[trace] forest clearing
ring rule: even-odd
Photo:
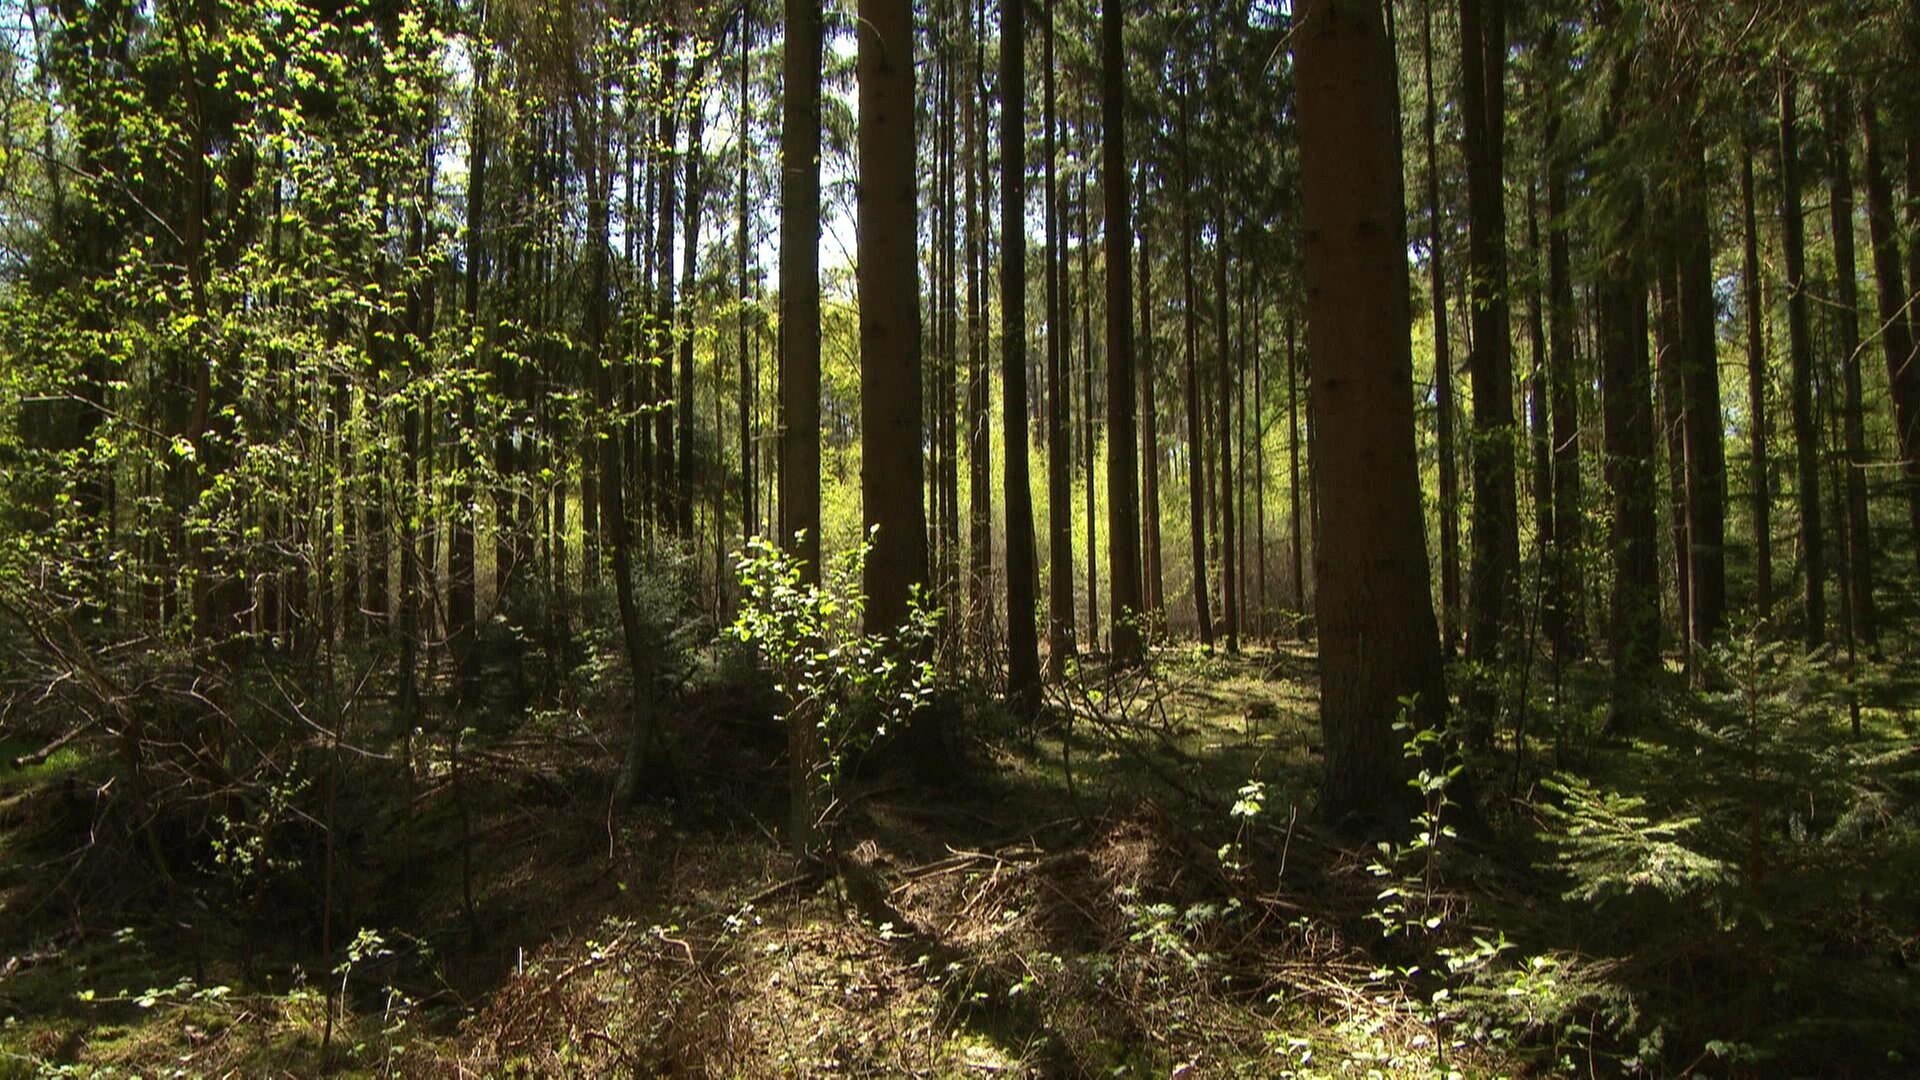
[[[0,0],[0,1076],[1081,1077],[1901,1076],[1920,1065],[1920,61],[1920,1],[1244,0],[1166,6],[1098,0]]]

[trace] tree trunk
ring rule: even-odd
[[[863,520],[869,530],[877,529],[865,567],[867,628],[890,631],[906,623],[912,591],[927,582],[927,524],[923,493],[922,370],[917,250],[913,9],[910,0],[861,0],[859,15],[859,122],[858,245]]]
[[[1854,232],[1854,194],[1851,165],[1852,102],[1844,85],[1835,83],[1827,96],[1825,114],[1832,239],[1836,286],[1831,309],[1835,353],[1841,372],[1842,394],[1841,408],[1845,469],[1842,485],[1846,581],[1850,594],[1848,626],[1870,649],[1878,646],[1873,591],[1873,561],[1866,484],[1866,459],[1860,360],[1857,271]]]
[[[1673,550],[1678,637],[1684,649],[1690,638],[1691,590],[1690,535],[1687,512],[1686,452],[1682,401],[1680,323],[1677,262],[1671,249],[1658,252],[1656,344],[1656,395],[1662,435],[1667,452],[1670,532]],[[1689,651],[1683,660],[1691,668],[1692,658]]]
[[[1795,75],[1784,71],[1779,76],[1779,141],[1783,242],[1787,283],[1792,390],[1791,407],[1796,453],[1796,488],[1804,579],[1803,636],[1809,652],[1823,643],[1826,630],[1824,541],[1820,523],[1818,432],[1813,406],[1812,348],[1805,291],[1805,245],[1800,186],[1796,126]]]
[[[1161,457],[1158,433],[1156,352],[1154,335],[1149,234],[1143,223],[1140,233],[1139,280],[1140,311],[1139,368],[1142,433],[1141,477],[1144,509],[1144,610],[1153,620],[1165,620],[1165,609],[1163,588],[1161,506],[1159,477]],[[1146,204],[1143,169],[1142,204]]]
[[[1445,653],[1450,656],[1456,651],[1461,624],[1460,542],[1459,538],[1457,456],[1454,440],[1455,402],[1448,322],[1436,133],[1437,117],[1433,75],[1432,8],[1436,0],[1424,0],[1422,7],[1422,36],[1424,99],[1423,125],[1426,151],[1425,192],[1428,219],[1427,240],[1433,328],[1436,411],[1436,451],[1438,459],[1438,502],[1441,579],[1440,627]]]
[[[1067,353],[1072,336],[1063,324],[1070,320],[1063,296],[1063,232],[1058,204],[1055,133],[1056,121],[1054,42],[1054,4],[1048,0],[1043,35],[1043,120],[1045,251],[1044,265],[1047,318],[1047,390],[1049,521],[1049,583],[1048,674],[1060,678],[1067,659],[1074,654],[1073,554],[1072,541],[1070,399]]]
[[[1197,366],[1197,302],[1193,263],[1193,239],[1196,226],[1191,217],[1192,179],[1190,156],[1190,88],[1183,82],[1181,89],[1179,132],[1181,258],[1184,292],[1185,410],[1186,414],[1193,594],[1198,634],[1203,648],[1212,650],[1213,633],[1209,609],[1206,539],[1205,441],[1201,423],[1200,388]]]
[[[1003,440],[1008,460],[1004,469],[1008,594],[1009,695],[1024,713],[1038,707],[1039,662],[1033,618],[1036,578],[1031,496],[1028,474],[1026,324],[1025,174],[1024,0],[1001,0],[1001,226]]]
[[[1345,490],[1366,490],[1371,497],[1328,499],[1321,512],[1328,542],[1317,546],[1317,607],[1321,646],[1321,724],[1326,748],[1321,815],[1336,821],[1355,816],[1377,823],[1403,820],[1406,766],[1393,724],[1408,696],[1416,698],[1421,720],[1435,718],[1444,707],[1441,657],[1430,592],[1414,435],[1404,207],[1398,139],[1394,123],[1394,69],[1377,2],[1308,0],[1295,34],[1313,409],[1320,419],[1319,444],[1325,480]]]
[[[683,206],[685,234],[682,241],[681,290],[685,325],[671,324],[678,339],[678,391],[676,402],[681,443],[676,485],[675,526],[682,541],[691,543],[695,538],[693,525],[695,500],[694,449],[696,386],[694,375],[695,341],[693,293],[697,278],[698,255],[705,196],[705,177],[703,173],[703,142],[705,117],[704,80],[697,70],[689,81],[695,93],[687,103],[689,118],[684,163]],[[715,429],[715,447],[720,446],[720,432]],[[721,532],[721,522],[714,522],[716,533]]]
[[[1239,594],[1236,570],[1232,398],[1228,272],[1228,223],[1225,202],[1222,196],[1217,212],[1215,255],[1215,287],[1217,303],[1217,350],[1216,355],[1217,421],[1219,453],[1217,468],[1220,511],[1224,629],[1228,653],[1237,655],[1239,651]]]
[[[1882,345],[1889,374],[1896,435],[1896,450],[1903,462],[1902,477],[1907,497],[1916,558],[1920,558],[1920,358],[1916,358],[1913,312],[1904,310],[1908,302],[1907,282],[1903,282],[1891,189],[1882,155],[1877,108],[1870,99],[1862,102],[1870,233],[1875,269]],[[1920,234],[1909,240],[1910,251],[1920,251]]]
[[[820,581],[820,308],[818,248],[820,233],[821,68],[824,22],[819,0],[786,0],[782,136],[780,283],[781,300],[779,538],[799,563],[803,583]],[[797,708],[789,715],[789,840],[797,857],[805,858],[812,846],[814,817],[811,806],[812,762],[816,737],[811,716]]]
[[[1769,428],[1766,389],[1768,376],[1764,342],[1762,292],[1758,254],[1753,143],[1750,134],[1742,138],[1741,194],[1743,218],[1743,292],[1747,337],[1748,431],[1750,452],[1749,479],[1751,506],[1751,529],[1754,538],[1755,612],[1762,619],[1770,618],[1773,601],[1772,582],[1771,491],[1768,445]]]
[[[1292,567],[1295,616],[1304,617],[1306,610],[1304,572],[1304,556],[1300,491],[1301,487],[1298,377],[1298,355],[1294,312],[1290,310],[1287,318],[1286,337],[1288,384],[1288,456],[1290,511],[1290,551]]]
[[[1504,0],[1459,0],[1465,143],[1468,179],[1473,346],[1469,362],[1474,407],[1472,461],[1473,504],[1469,588],[1468,658],[1479,664],[1497,663],[1517,559],[1512,373],[1509,336],[1504,199],[1504,76],[1507,48]],[[1473,709],[1483,719],[1490,718],[1493,702],[1476,681]]]
[[[1551,81],[1546,91],[1545,137],[1547,161],[1548,271],[1548,328],[1554,492],[1555,544],[1552,552],[1553,582],[1547,603],[1549,637],[1560,660],[1572,660],[1584,652],[1581,551],[1584,527],[1579,446],[1580,375],[1576,368],[1574,341],[1576,317],[1572,285],[1567,195],[1571,163],[1561,133],[1559,85]],[[1564,68],[1556,33],[1545,47],[1555,59],[1555,73]]]
[[[1624,156],[1611,152],[1607,159],[1624,174],[1612,177],[1625,191],[1619,215],[1609,222],[1597,289],[1607,484],[1611,490],[1613,575],[1609,637],[1613,674],[1608,728],[1620,731],[1640,720],[1647,707],[1647,681],[1659,662],[1659,582],[1655,477],[1655,424],[1647,350],[1647,293],[1645,269],[1637,253],[1644,242],[1644,186]],[[1614,72],[1603,142],[1615,151],[1631,68],[1629,58]]]
[[[681,502],[691,496],[680,488],[676,457],[683,450],[675,442],[685,441],[687,432],[675,433],[677,417],[673,346],[676,324],[676,292],[673,272],[675,233],[678,216],[678,186],[674,160],[678,139],[679,100],[678,36],[671,33],[664,45],[661,73],[666,105],[659,120],[660,132],[654,167],[659,190],[654,207],[657,228],[654,261],[656,306],[653,339],[647,354],[654,360],[654,401],[655,519],[662,530],[670,534],[677,532]],[[681,387],[679,392],[690,399],[690,387]]]
[[[1134,425],[1134,377],[1129,168],[1126,150],[1124,16],[1120,0],[1102,0],[1102,69],[1103,183],[1105,203],[1106,271],[1109,588],[1112,653],[1115,664],[1130,665],[1141,659],[1141,590],[1138,450]]]

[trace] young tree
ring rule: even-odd
[[[1321,637],[1321,724],[1327,749],[1321,812],[1335,821],[1352,814],[1384,822],[1405,799],[1404,758],[1392,725],[1405,698],[1416,698],[1422,719],[1432,720],[1444,706],[1440,652],[1430,593],[1415,447],[1404,204],[1394,101],[1394,67],[1377,0],[1307,0],[1293,38],[1297,72],[1312,395],[1323,479],[1337,491],[1368,491],[1370,498],[1328,498],[1321,509],[1325,541],[1316,547],[1317,615]]]

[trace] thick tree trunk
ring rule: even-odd
[[[927,523],[923,491],[922,370],[917,251],[913,10],[910,0],[861,0],[859,15],[859,155],[858,244],[863,522],[877,531],[865,570],[867,599],[866,626],[889,631],[906,622],[912,590],[927,582]]]
[[[1334,821],[1355,816],[1378,823],[1397,820],[1406,798],[1405,763],[1393,724],[1404,698],[1415,697],[1423,720],[1437,717],[1445,705],[1439,644],[1430,593],[1415,446],[1402,172],[1394,116],[1394,69],[1377,2],[1309,0],[1295,32],[1313,409],[1320,419],[1319,446],[1326,481],[1346,490],[1366,490],[1371,497],[1328,499],[1322,510],[1327,543],[1317,545],[1317,607],[1321,647],[1321,719],[1326,758],[1320,812]]]
[[[1624,196],[1618,215],[1610,222],[1602,249],[1608,253],[1599,268],[1597,333],[1603,395],[1603,434],[1612,512],[1611,554],[1613,569],[1609,640],[1613,672],[1608,728],[1620,731],[1642,719],[1649,699],[1647,682],[1659,663],[1659,580],[1655,478],[1656,430],[1648,356],[1647,274],[1638,254],[1644,242],[1645,195],[1642,181],[1622,155],[1613,152],[1607,158],[1620,173],[1612,177]],[[1632,62],[1627,58],[1613,74],[1603,142],[1617,145]]]

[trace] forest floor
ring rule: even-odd
[[[1550,857],[1523,791],[1481,791],[1496,833],[1437,845],[1356,846],[1309,823],[1319,743],[1311,651],[1281,646],[1230,659],[1168,650],[1150,680],[1096,683],[1054,711],[1077,722],[1013,734],[985,701],[943,702],[963,743],[936,776],[879,764],[843,783],[830,871],[797,872],[771,824],[781,820],[779,736],[753,702],[691,701],[679,722],[690,735],[679,795],[612,816],[604,800],[614,757],[591,723],[521,730],[472,752],[466,774],[363,780],[336,793],[342,827],[332,885],[298,874],[238,874],[227,896],[179,883],[164,903],[126,879],[136,858],[110,852],[124,873],[82,870],[94,777],[76,752],[0,777],[0,1076],[308,1076],[1132,1076],[1758,1074],[1797,1060],[1856,1074],[1897,1070],[1920,1022],[1906,968],[1919,929],[1913,831],[1858,824],[1863,840],[1829,865],[1772,868],[1773,879],[1827,886],[1743,920],[1724,904],[1623,941],[1603,924],[1638,917],[1633,889],[1602,917],[1568,897],[1568,877],[1534,869]],[[1583,732],[1534,741],[1514,785],[1569,756],[1670,806],[1700,781],[1685,771],[1702,752],[1680,729],[1612,747]],[[1871,755],[1915,765],[1911,712],[1870,710]],[[1911,788],[1893,784],[1876,820],[1910,818]],[[320,889],[335,897],[329,926],[275,916],[315,908]],[[1608,820],[1633,822],[1633,804],[1615,805]],[[320,968],[322,939],[345,961]]]

